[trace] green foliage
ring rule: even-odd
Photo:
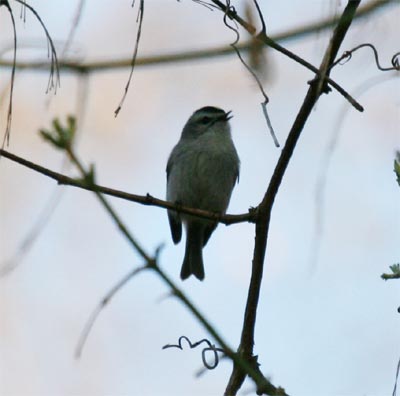
[[[396,157],[394,161],[394,172],[395,172],[397,177],[397,181],[400,187],[400,151],[397,151],[396,153]]]
[[[90,186],[94,186],[95,184],[95,177],[96,173],[95,172],[95,168],[94,164],[90,164],[89,170],[85,174],[82,180],[88,185]]]
[[[395,274],[400,275],[400,264],[398,263],[396,264],[394,264],[390,266],[390,268],[394,275]]]
[[[58,118],[55,118],[52,122],[52,130],[42,129],[39,131],[43,139],[47,141],[51,144],[58,149],[64,150],[68,150],[72,147],[72,143],[75,135],[76,129],[76,118],[72,116],[68,116],[66,121],[66,125],[64,127]]]
[[[400,264],[398,263],[394,264],[389,267],[392,272],[392,273],[387,274],[385,273],[381,275],[381,278],[385,280],[392,279],[399,279],[400,277]],[[394,171],[397,177],[397,181],[400,187],[400,151],[396,151],[396,156],[394,162]]]
[[[394,264],[389,267],[392,272],[393,273],[387,274],[385,273],[381,275],[381,278],[385,280],[392,279],[396,279],[400,278],[400,264],[398,263],[396,264]]]

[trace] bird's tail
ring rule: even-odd
[[[192,274],[200,280],[203,280],[205,275],[204,272],[204,268],[202,254],[204,227],[203,225],[195,222],[189,222],[187,228],[187,233],[185,253],[184,260],[182,266],[180,275],[182,280],[186,279]]]

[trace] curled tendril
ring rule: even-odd
[[[175,348],[179,348],[177,349],[183,350],[182,341],[185,340],[188,344],[191,350],[204,343],[208,346],[202,349],[202,360],[204,367],[209,370],[213,370],[217,367],[219,363],[219,359],[218,352],[224,353],[224,349],[218,348],[214,345],[207,339],[203,339],[197,342],[192,343],[189,338],[185,336],[180,336],[177,344],[168,344],[162,347],[162,349]],[[211,363],[207,358],[208,352],[212,352],[213,359]]]
[[[364,43],[350,50],[344,52],[341,57],[334,62],[331,67],[332,68],[339,64],[342,65],[348,62],[352,57],[353,53],[362,48],[368,47],[373,50],[376,65],[379,70],[384,71],[394,71],[392,70],[400,71],[400,51],[394,54],[391,60],[391,67],[385,67],[381,66],[379,59],[378,52],[374,45],[368,43]]]
[[[400,71],[400,52],[396,52],[398,53],[394,54],[391,60],[392,65],[395,70]]]

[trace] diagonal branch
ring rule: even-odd
[[[305,124],[314,106],[322,92],[322,86],[342,42],[355,14],[357,8],[361,0],[349,0],[347,5],[340,19],[327,49],[315,80],[311,83],[303,103],[289,134],[263,199],[258,208],[258,216],[256,224],[256,235],[252,266],[252,272],[249,289],[240,344],[238,350],[239,354],[245,359],[254,362],[253,349],[256,318],[262,278],[264,260],[267,246],[268,232],[273,204],[288,165]],[[225,392],[226,395],[235,395],[242,385],[246,375],[240,368],[234,365],[232,373]]]
[[[322,84],[328,83],[350,102],[357,110],[362,112],[365,109],[348,93],[341,86],[331,79],[330,79],[328,74],[324,74],[314,66],[302,58],[280,45],[265,33],[264,28],[259,34],[255,36],[259,41],[283,54],[298,63],[312,71],[321,79]],[[225,15],[236,21],[248,31],[251,35],[255,35],[255,28],[247,22],[243,23],[243,20],[237,14],[234,8],[229,7],[218,0],[211,0],[214,4],[218,5]],[[325,93],[329,92],[326,88]]]
[[[71,161],[78,169],[82,177],[82,182],[92,187],[92,190],[121,233],[145,262],[141,269],[149,269],[154,271],[163,282],[167,285],[171,292],[191,313],[201,324],[205,329],[215,340],[224,352],[226,356],[232,360],[235,366],[240,367],[254,382],[258,389],[262,389],[271,394],[287,395],[282,388],[277,388],[266,379],[263,374],[250,363],[230,348],[223,338],[191,301],[161,268],[158,264],[158,256],[159,248],[154,256],[148,254],[132,234],[121,218],[114,210],[109,202],[103,194],[95,188],[95,170],[93,166],[86,168],[74,152],[72,144],[76,129],[76,120],[72,117],[67,118],[67,128],[63,127],[58,119],[53,120],[53,131],[45,130],[40,131],[42,138],[51,143],[54,147],[65,151]],[[115,292],[132,277],[128,274],[116,287]],[[114,294],[114,290],[108,296],[110,299]]]

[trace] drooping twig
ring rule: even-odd
[[[46,91],[47,93],[54,88],[54,92],[60,84],[60,80],[57,56],[53,41],[44,23],[39,15],[33,7],[26,3],[26,0],[14,0],[22,5],[21,16],[25,20],[26,7],[33,13],[41,25],[46,35],[48,47],[48,56],[51,56],[50,74]],[[9,144],[10,134],[11,130],[12,114],[13,93],[15,78],[15,71],[17,67],[16,57],[17,49],[17,36],[14,16],[8,0],[0,0],[0,7],[4,6],[8,9],[12,22],[14,38],[14,45],[13,60],[11,64],[12,70],[10,85],[10,92],[7,119],[7,123],[2,145],[2,148]]]
[[[60,85],[60,78],[58,62],[57,55],[53,41],[50,35],[46,26],[37,11],[24,0],[14,0],[21,4],[32,12],[42,27],[45,33],[47,39],[48,47],[48,55],[51,59],[50,68],[50,73],[46,93],[54,89],[54,93]]]
[[[134,68],[135,68],[137,55],[140,41],[142,28],[144,13],[144,0],[140,0],[140,4],[138,12],[138,28],[134,50],[131,61],[131,68],[129,77],[125,87],[123,96],[117,108],[114,113],[116,118],[119,113],[121,109],[127,95],[131,82],[133,76]],[[133,2],[132,6],[135,4]]]
[[[7,120],[6,127],[2,144],[2,148],[9,145],[10,136],[11,132],[12,114],[13,94],[15,79],[16,62],[17,44],[17,38],[15,21],[13,13],[8,1],[9,0],[0,0],[0,8],[2,5],[6,7],[9,13],[11,19],[13,30],[13,58],[11,75],[10,86],[9,98],[7,114]]]
[[[226,10],[224,14],[224,24],[231,30],[235,33],[235,40],[230,45],[235,51],[240,61],[255,80],[262,95],[265,100],[261,103],[262,111],[267,123],[267,125],[276,147],[280,147],[279,143],[273,128],[267,109],[267,104],[269,103],[269,99],[264,89],[260,80],[257,75],[252,69],[245,61],[242,56],[239,50],[237,45],[240,39],[240,35],[237,27],[231,26],[228,20],[228,11],[232,12],[232,7],[230,4],[230,0],[227,0]],[[254,0],[255,3],[260,14],[260,18],[262,22],[263,32],[265,29],[265,22],[263,18],[257,2],[258,1]]]

